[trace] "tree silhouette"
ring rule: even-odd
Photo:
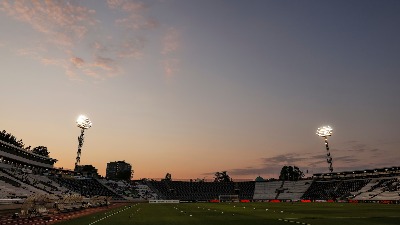
[[[21,139],[18,141],[17,142],[18,147],[23,148],[24,148],[24,144],[22,139]]]
[[[294,166],[295,167],[289,166],[283,166],[283,168],[281,170],[279,178],[281,180],[291,181],[295,181],[300,180],[303,176],[304,178],[304,174],[298,167]]]
[[[33,148],[32,152],[39,155],[47,157],[49,157],[49,153],[47,149],[47,147],[43,146],[38,146],[34,148]]]
[[[265,181],[265,180],[263,177],[259,176],[258,177],[257,176],[255,180],[256,182]]]
[[[17,141],[17,138],[11,134],[6,132],[4,129],[1,133],[0,131],[0,140],[1,140],[15,146],[20,148],[24,148],[24,144],[22,140],[23,139],[21,139]]]
[[[131,180],[131,179],[133,175],[133,170],[123,170],[125,171],[121,171],[116,174],[115,179],[118,180]]]
[[[221,172],[217,172],[215,173],[214,182],[232,182],[232,180],[228,174],[227,175],[227,171],[223,171]]]
[[[172,181],[172,175],[169,173],[168,173],[164,176],[166,177],[162,180],[167,181]]]

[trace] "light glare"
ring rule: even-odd
[[[77,120],[76,122],[78,127],[84,129],[88,129],[92,126],[92,122],[87,117],[83,115],[80,115]]]
[[[318,127],[316,134],[321,137],[325,137],[333,135],[332,134],[333,129],[329,126],[324,126],[319,128]]]

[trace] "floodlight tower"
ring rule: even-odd
[[[332,135],[332,131],[333,129],[329,126],[325,126],[318,128],[316,134],[319,136],[324,138],[326,148],[327,152],[327,162],[329,165],[329,171],[332,172],[333,172],[332,158],[331,156],[329,147],[328,142],[328,136],[330,136]]]
[[[79,137],[78,138],[78,142],[79,142],[77,154],[75,165],[75,169],[80,163],[80,161],[81,149],[83,145],[84,139],[84,131],[92,126],[92,122],[86,116],[82,115],[80,115],[77,120],[76,123],[79,128],[81,128],[81,133]]]

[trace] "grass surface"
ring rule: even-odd
[[[60,225],[70,225],[74,224],[85,225],[104,225],[108,224],[115,225],[126,225],[130,224],[139,225],[227,225],[257,225],[274,224],[279,225],[300,224],[323,225],[375,225],[400,224],[400,205],[366,204],[336,203],[229,203],[193,203],[171,204],[156,204],[140,203],[112,210],[105,213],[104,212],[60,223]]]

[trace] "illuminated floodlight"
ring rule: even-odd
[[[77,167],[80,163],[81,150],[84,142],[84,131],[92,127],[92,123],[89,119],[89,118],[83,115],[80,115],[77,120],[76,123],[79,128],[81,128],[81,133],[79,137],[78,138],[78,148],[76,160],[75,165],[75,169],[77,169]]]
[[[322,126],[324,127],[319,127],[317,130],[316,134],[321,137],[325,137],[333,135],[332,134],[333,129],[329,126]]]
[[[92,122],[84,115],[80,115],[77,120],[76,123],[79,128],[84,129],[88,129],[92,126]]]
[[[333,130],[330,126],[323,126],[318,128],[316,134],[319,136],[324,138],[325,145],[327,153],[327,162],[329,166],[328,168],[330,172],[333,172],[333,165],[332,161],[333,161],[330,151],[330,149],[328,143],[328,136],[332,136]]]

